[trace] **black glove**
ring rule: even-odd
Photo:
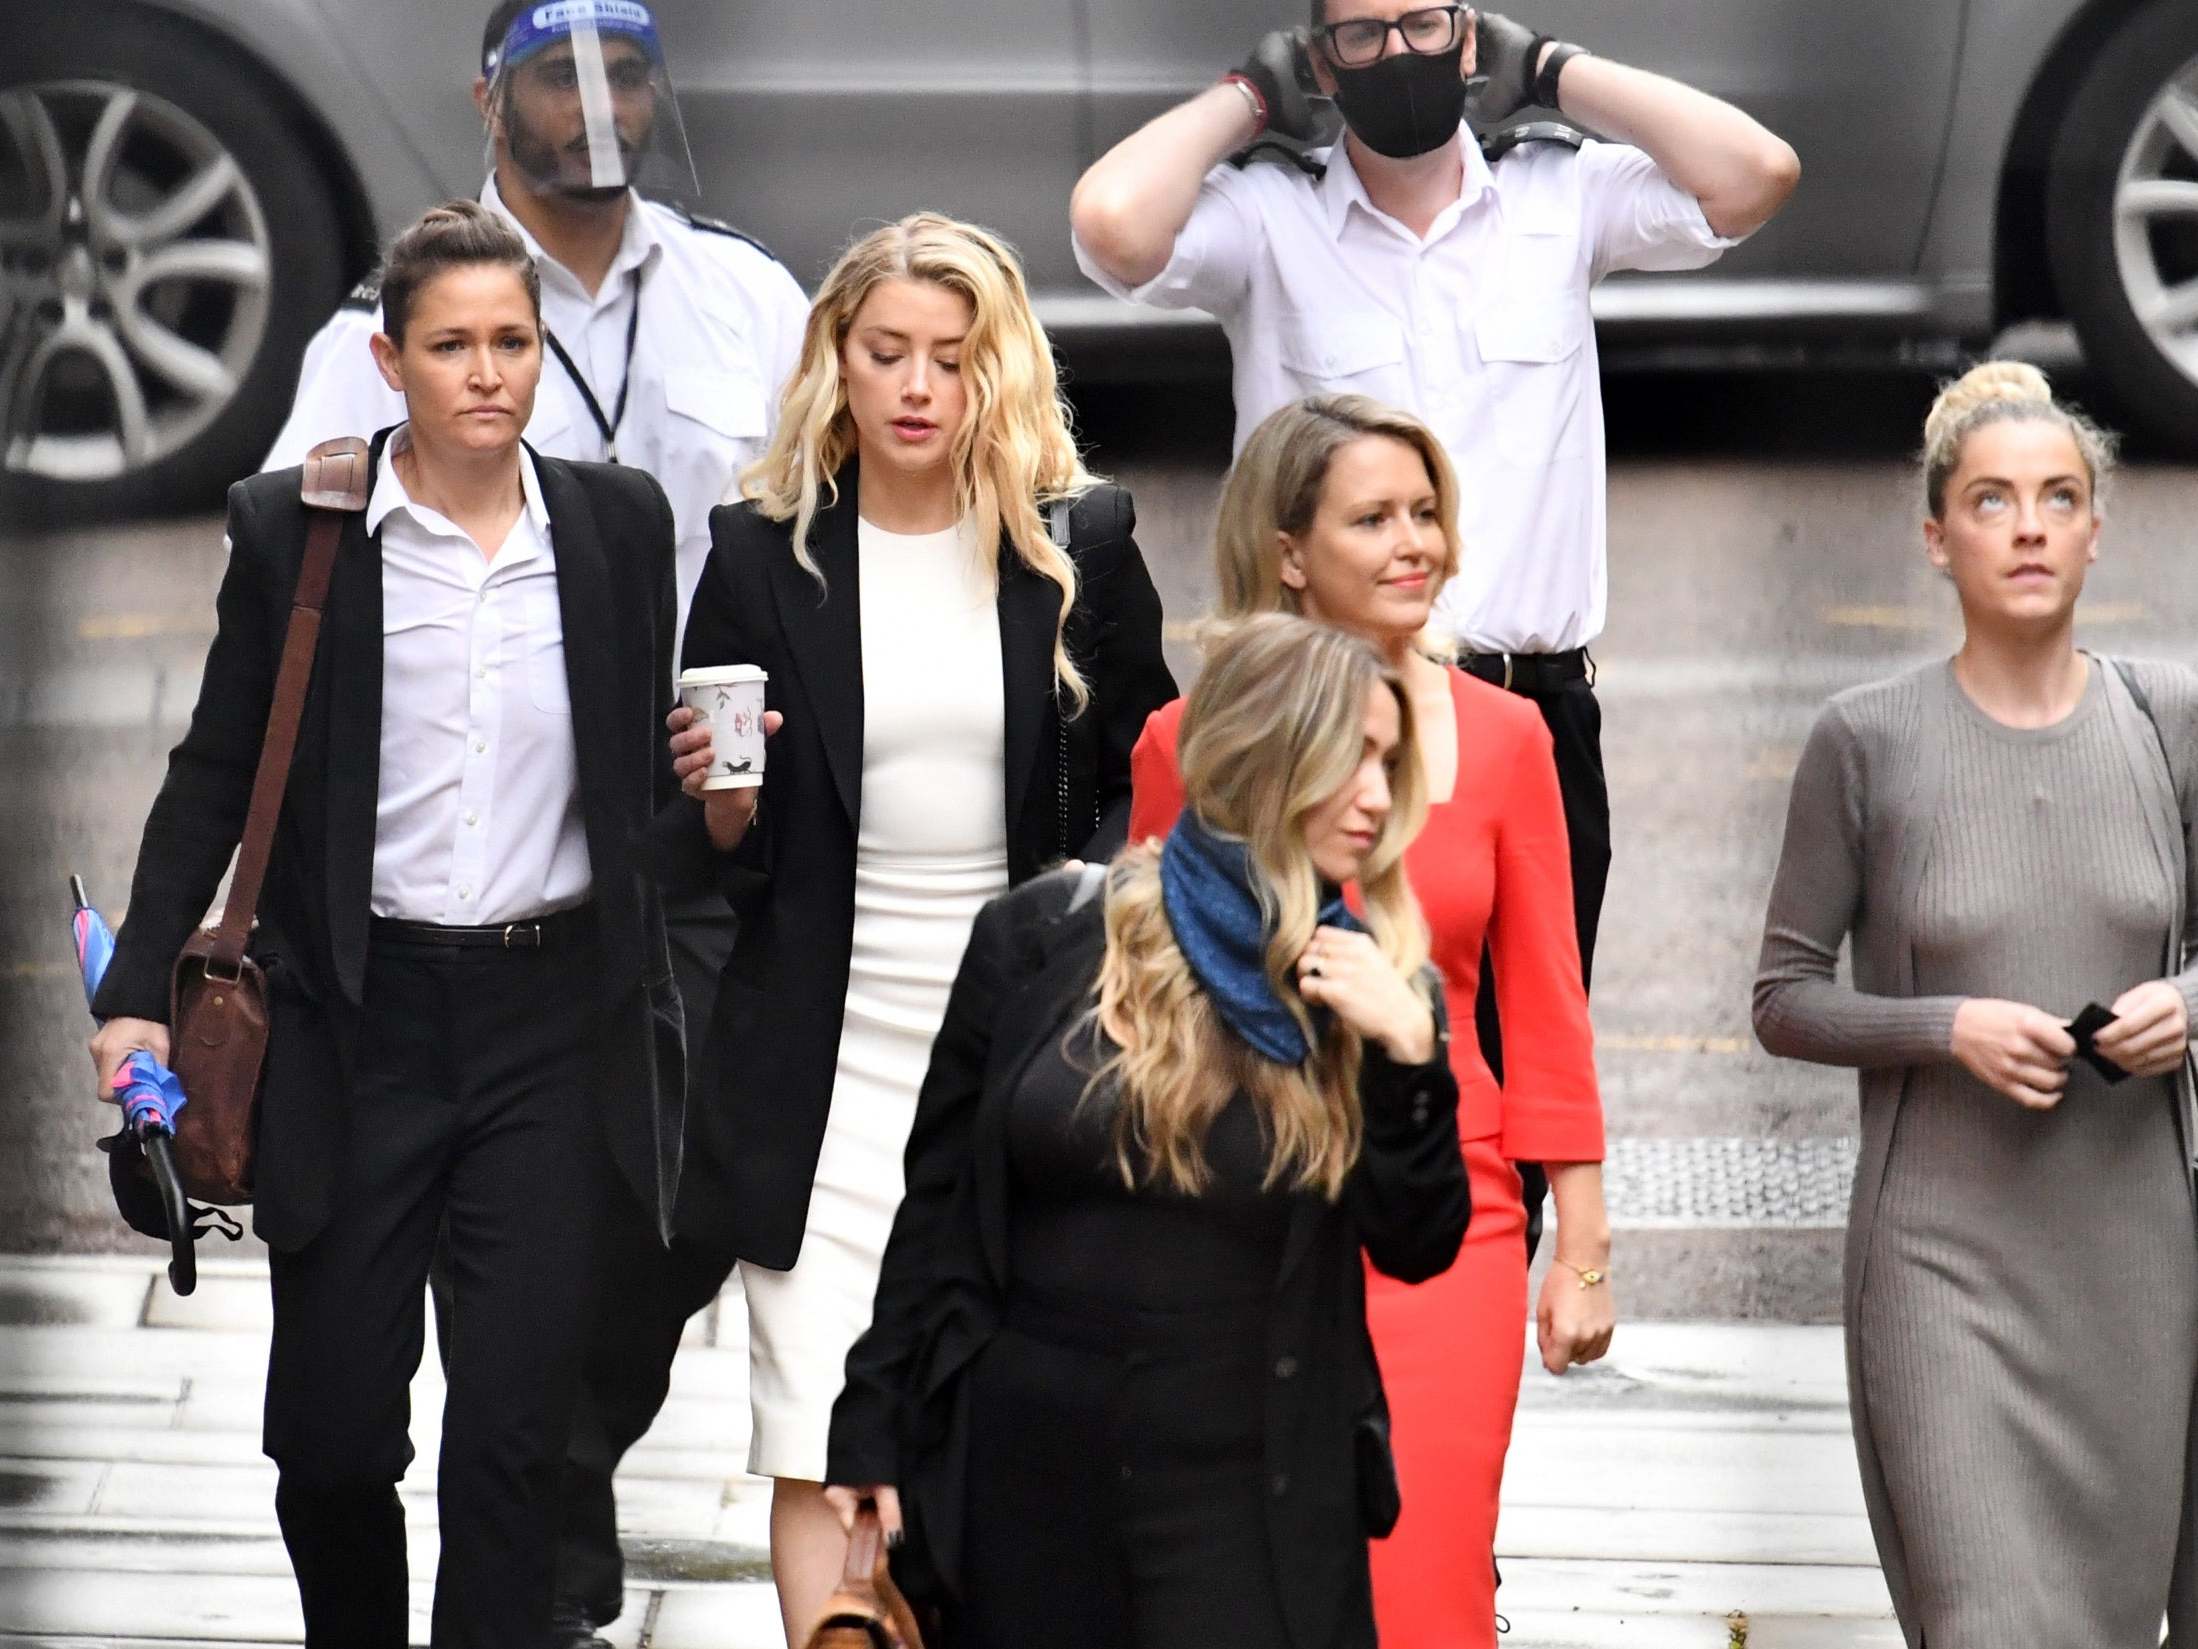
[[[1548,39],[1500,14],[1482,9],[1474,13],[1476,37],[1475,95],[1471,110],[1478,123],[1495,124],[1535,102],[1535,85],[1540,48]]]
[[[1312,82],[1305,29],[1272,30],[1259,41],[1246,61],[1234,73],[1253,83],[1268,111],[1264,132],[1302,142],[1312,140],[1319,132],[1308,92]]]

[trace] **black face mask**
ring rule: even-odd
[[[1462,121],[1468,88],[1461,74],[1463,39],[1445,53],[1426,55],[1402,51],[1361,68],[1331,67],[1338,87],[1334,100],[1351,132],[1378,154],[1397,159],[1413,158],[1439,148],[1457,134]]]

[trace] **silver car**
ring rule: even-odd
[[[304,343],[395,228],[434,200],[479,189],[485,157],[468,90],[487,0],[0,0],[0,477],[0,505],[20,510],[134,509],[201,501],[254,464],[283,413]],[[2029,316],[2072,320],[2119,419],[2184,450],[2198,450],[2198,2],[2183,0],[1511,0],[1534,26],[1731,97],[1792,142],[1804,158],[1804,184],[1779,219],[1707,274],[1613,280],[1597,296],[1608,352],[1680,362],[1943,358]],[[854,232],[922,205],[990,222],[1022,247],[1048,319],[1086,379],[1219,363],[1218,331],[1200,320],[1121,306],[1080,280],[1068,249],[1067,198],[1080,171],[1119,136],[1241,58],[1263,29],[1302,20],[1297,0],[657,0],[708,211],[756,233],[810,284]]]

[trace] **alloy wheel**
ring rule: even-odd
[[[272,242],[260,200],[238,161],[205,126],[166,98],[128,86],[94,80],[66,80],[0,89],[0,470],[65,483],[97,482],[138,472],[180,450],[210,427],[232,403],[267,335],[273,272]]]
[[[2116,261],[2130,309],[2164,357],[2198,384],[2198,59],[2193,59],[2168,80],[2143,113],[2124,153],[2115,188],[2114,232]]]

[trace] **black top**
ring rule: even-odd
[[[911,1526],[902,1559],[958,1585],[967,1506],[970,1405],[958,1400],[963,1375],[999,1332],[1020,1283],[1022,1257],[1012,1245],[1016,1196],[1010,1118],[1025,1075],[1089,1007],[1105,947],[1102,901],[1067,910],[1080,877],[1060,872],[995,897],[978,916],[935,1044],[906,1153],[907,1187],[883,1261],[871,1327],[851,1350],[832,1420],[827,1476],[834,1484],[896,1484]],[[1471,1202],[1457,1129],[1457,1087],[1441,1045],[1427,1066],[1400,1067],[1369,1048],[1360,1080],[1365,1145],[1338,1201],[1300,1194],[1262,1199],[1285,1205],[1283,1236],[1267,1271],[1258,1422],[1267,1539],[1293,1649],[1372,1649],[1371,1617],[1363,1619],[1367,1539],[1395,1521],[1380,1489],[1394,1478],[1386,1452],[1386,1406],[1365,1320],[1364,1263],[1407,1281],[1435,1276],[1453,1263],[1466,1231]],[[1063,1162],[1040,1151],[1025,1159],[1032,1170]],[[1211,1400],[1241,1403],[1233,1388]]]
[[[670,508],[658,483],[640,470],[551,459],[533,455],[551,524],[578,777],[600,943],[599,998],[609,1016],[598,1048],[602,1113],[614,1156],[641,1201],[666,1220],[678,1178],[683,1092],[679,1022],[657,890],[644,846],[654,818],[678,794],[661,725],[671,706],[675,539]],[[255,1229],[280,1249],[303,1245],[325,1222],[347,1127],[348,1053],[362,1000],[378,802],[383,673],[383,596],[379,545],[356,514],[345,521],[250,952],[266,967],[276,1018],[261,1089]],[[165,1022],[174,956],[211,901],[241,835],[302,560],[306,528],[297,467],[239,481],[228,493],[229,560],[216,601],[217,623],[188,732],[174,750],[145,828],[125,923],[96,1010]],[[377,471],[388,431],[374,438],[371,463]]]
[[[1111,1079],[1085,1093],[1092,1069],[1116,1050],[1103,1036],[1096,1054],[1082,1029],[1068,1038],[1056,1038],[1030,1062],[1010,1097],[1007,1122],[1010,1175],[1009,1237],[1014,1287],[1069,1295],[1126,1311],[1219,1311],[1256,1303],[1270,1293],[1286,1236],[1293,1192],[1263,1189],[1269,1153],[1260,1120],[1246,1096],[1237,1095],[1215,1119],[1204,1145],[1211,1180],[1194,1196],[1164,1185],[1131,1187],[1117,1162],[1114,1132],[1120,1089]]]
[[[850,967],[864,741],[858,473],[852,464],[838,476],[838,499],[820,508],[809,539],[822,584],[795,561],[790,522],[771,521],[750,503],[711,512],[712,549],[695,594],[682,650],[685,668],[747,662],[767,670],[766,705],[786,718],[770,742],[758,816],[734,854],[711,848],[698,804],[682,796],[657,823],[660,870],[672,892],[726,891],[741,925],[714,1009],[698,1083],[691,1193],[680,1201],[681,1234],[706,1249],[782,1270],[796,1264],[830,1104]],[[1052,659],[1061,592],[1002,542],[997,597],[1003,678],[1004,823],[1011,884],[1069,856],[1104,860],[1125,840],[1131,791],[1130,754],[1148,716],[1177,692],[1162,657],[1160,604],[1133,537],[1135,512],[1122,489],[1099,486],[1074,502],[1069,546],[1079,577],[1066,639],[1092,694],[1081,714],[1057,702]]]

